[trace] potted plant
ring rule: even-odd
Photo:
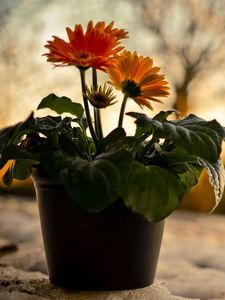
[[[43,55],[56,66],[75,66],[80,74],[83,103],[84,107],[65,96],[48,95],[39,104],[38,109],[48,108],[58,114],[57,116],[35,117],[33,113],[24,121],[0,131],[1,168],[9,161],[13,161],[3,178],[5,184],[11,184],[13,178],[24,179],[32,175],[37,195],[44,243],[50,277],[50,281],[58,285],[81,289],[110,290],[142,287],[153,283],[163,231],[164,219],[178,207],[183,195],[196,184],[203,167],[208,171],[210,181],[215,191],[215,207],[219,202],[223,192],[223,167],[220,157],[222,141],[224,137],[224,129],[216,120],[206,121],[192,114],[184,118],[171,120],[170,115],[177,112],[170,110],[161,112],[152,117],[136,112],[126,113],[127,117],[134,118],[136,125],[135,134],[131,136],[126,134],[123,124],[127,100],[133,99],[141,108],[145,106],[152,110],[151,103],[169,95],[169,87],[158,67],[153,67],[152,59],[124,50],[120,41],[127,36],[127,31],[113,27],[113,22],[106,26],[104,22],[94,23],[89,21],[85,34],[81,25],[76,25],[74,30],[67,28],[68,42],[55,36],[46,45],[48,52]],[[118,116],[118,126],[105,136],[103,132],[100,111],[116,102],[112,87],[123,92],[123,98]],[[97,83],[97,70],[105,72],[109,81],[103,85]],[[92,70],[92,85],[88,84],[84,75]]]

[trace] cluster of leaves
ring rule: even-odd
[[[216,203],[220,200],[224,186],[223,179],[223,167],[220,160],[221,144],[224,137],[224,129],[215,121],[206,121],[194,115],[175,121],[169,121],[168,116],[174,111],[161,112],[152,119],[141,113],[129,113],[128,115],[134,118],[137,126],[135,136],[127,136],[123,128],[119,127],[115,129],[96,145],[86,134],[87,124],[82,106],[66,97],[58,97],[52,94],[43,99],[38,108],[49,108],[58,113],[57,117],[49,116],[35,119],[32,113],[26,121],[4,129],[0,131],[0,169],[10,160],[13,161],[3,178],[5,184],[11,184],[13,179],[25,179],[31,175],[33,165],[42,166],[49,175],[58,183],[63,186],[68,194],[82,207],[92,213],[97,213],[104,209],[119,198],[122,198],[125,204],[137,212],[144,215],[149,221],[156,222],[166,217],[177,208],[184,193],[192,186],[196,184],[202,168],[206,167],[210,176],[210,180],[215,189]],[[59,115],[67,112],[75,117],[63,117]]]

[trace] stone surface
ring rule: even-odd
[[[173,294],[189,297],[204,299],[225,299],[225,217],[220,215],[202,215],[195,213],[182,212],[178,211],[168,218],[161,250],[160,259],[157,271],[157,278],[166,282],[167,287],[171,290]]]
[[[17,249],[18,251],[18,248],[16,244],[9,241],[5,239],[0,237],[0,256],[2,256],[7,253],[16,251]]]
[[[45,297],[45,298],[34,295],[30,295],[26,293],[21,292],[17,292],[13,291],[14,292],[0,292],[0,300],[44,300],[49,299]]]
[[[0,268],[0,286],[3,291],[0,294],[0,300],[12,299],[16,300],[31,299],[39,299],[37,300],[48,299],[73,300],[136,300],[138,299],[143,300],[148,300],[152,299],[157,300],[174,300],[185,299],[181,297],[172,296],[168,289],[161,283],[156,283],[149,287],[141,289],[128,291],[106,292],[81,292],[57,288],[52,285],[49,282],[46,275],[44,275],[39,272],[25,272],[12,267],[2,266]],[[32,294],[36,298],[29,298]]]
[[[103,300],[136,299],[140,300],[149,299],[184,299],[181,297],[200,299],[225,299],[225,221],[225,217],[217,215],[210,216],[178,211],[167,219],[161,252],[157,270],[156,283],[149,287],[137,290],[111,293],[107,292],[101,293],[73,292],[55,288],[48,282],[46,265],[43,248],[36,202],[9,197],[0,199],[0,300],[15,299],[40,299],[94,299]]]

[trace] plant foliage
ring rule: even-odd
[[[93,140],[87,136],[85,121],[83,111],[77,103],[71,106],[72,101],[67,98],[50,95],[42,100],[39,108],[47,107],[61,114],[67,112],[76,115],[75,120],[71,117],[49,116],[35,119],[32,113],[25,121],[0,131],[0,145],[1,153],[0,166],[2,167],[9,161],[13,161],[3,178],[5,184],[11,184],[13,179],[25,179],[31,175],[33,166],[42,165],[54,180],[63,186],[69,195],[82,207],[92,213],[99,212],[121,197],[126,205],[138,213],[143,214],[150,222],[156,222],[166,217],[177,208],[185,192],[196,183],[203,167],[207,168],[211,182],[215,190],[217,204],[222,194],[224,182],[223,177],[223,167],[220,160],[221,144],[224,137],[224,130],[217,121],[206,121],[194,115],[175,121],[166,120],[173,111],[161,112],[152,119],[141,113],[127,113],[131,117],[135,118],[136,132],[134,136],[128,136],[122,127],[116,128],[95,146]],[[56,107],[53,97],[62,103]]]

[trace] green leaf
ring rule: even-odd
[[[0,129],[0,153],[2,152],[5,147],[7,147],[13,139],[14,135],[15,132],[18,127],[18,123],[17,125],[2,129],[1,131]]]
[[[186,185],[181,182],[179,178],[175,176],[169,171],[165,169],[161,168],[157,166],[147,166],[147,167],[142,164],[137,162],[133,162],[132,167],[130,171],[127,183],[127,187],[126,192],[124,196],[124,201],[127,206],[131,208],[138,213],[142,214],[151,222],[158,222],[166,217],[178,207],[181,199],[187,188]]]
[[[63,169],[68,168],[71,166],[74,161],[74,157],[69,156],[59,150],[55,150],[57,151],[47,151],[43,153],[41,153],[40,158],[40,162],[43,167],[46,171],[46,172],[50,174],[53,179],[58,183],[62,182],[61,181],[61,175],[60,173]]]
[[[100,161],[98,165],[79,158],[76,159],[71,167],[66,169],[62,170],[61,174],[62,176],[63,184],[69,194],[76,202],[80,206],[88,211],[92,213],[96,213],[102,210],[109,205],[115,200],[110,193],[110,186],[109,177],[111,174],[111,179],[115,182],[114,185],[117,185],[119,180],[118,174],[113,166],[109,163],[104,161]]]
[[[121,127],[118,127],[108,134],[104,139],[100,141],[96,154],[98,154],[102,152],[107,152],[114,149],[118,149],[122,147],[123,146],[126,135],[126,134],[125,130]]]
[[[199,159],[201,165],[205,167],[209,177],[209,181],[212,187],[213,187],[215,198],[215,204],[211,211],[212,212],[213,212],[220,202],[222,198],[224,192],[225,180],[225,172],[222,160],[220,157],[216,163],[210,163],[201,159]]]
[[[4,149],[1,156],[0,161],[0,169],[9,161],[7,160],[16,159],[33,159],[33,158],[32,154],[25,149],[20,147],[16,145],[9,145],[8,147],[4,148]]]
[[[86,131],[88,127],[88,124],[87,119],[84,115],[80,118],[77,118],[73,119],[73,122],[76,122],[81,127],[83,131]]]
[[[59,143],[61,150],[66,154],[64,155],[76,156],[85,157],[85,150],[84,152],[85,141],[83,140],[79,141],[65,134],[61,134],[59,137]]]
[[[31,153],[26,150],[26,149],[16,145],[11,145],[7,147],[6,147],[3,152],[2,154],[2,158],[4,158],[8,160],[13,159],[32,159],[33,157]]]
[[[179,114],[179,112],[177,110],[173,109],[171,110],[165,111],[161,111],[152,118],[155,120],[157,120],[162,122],[163,121],[167,120],[168,116],[169,116],[173,113],[177,114],[178,116]]]
[[[62,119],[63,118],[59,117],[45,116],[47,117],[36,118],[35,121],[35,128],[37,132],[40,132],[46,135],[53,130],[55,130],[59,125],[62,121]]]
[[[198,180],[199,177],[202,171],[203,167],[199,165],[199,163],[198,159],[194,156],[185,151],[186,150],[178,147],[175,147],[172,151],[166,154],[164,154],[164,156],[167,161],[168,169],[175,174],[178,174],[179,177],[182,182],[189,188],[197,184]]]
[[[125,183],[129,168],[132,161],[132,157],[130,153],[124,150],[117,151],[99,155],[92,162],[79,158],[75,158],[74,160],[68,168],[64,168],[61,172],[62,180],[64,186],[69,195],[76,201],[76,203],[88,211],[94,213],[101,211],[115,201],[118,197],[122,196]]]
[[[16,160],[16,161],[13,168],[13,178],[20,180],[24,180],[28,178],[31,174],[31,170],[32,166],[37,162],[34,160],[28,160],[22,159],[24,160]]]
[[[125,185],[127,177],[129,173],[133,158],[132,154],[128,151],[124,149],[120,149],[122,150],[113,151],[101,154],[96,157],[96,160],[100,159],[104,159],[108,160],[114,164],[119,171],[121,178],[122,184]]]
[[[186,170],[181,174],[179,174],[179,177],[180,179],[187,187],[189,189],[198,183],[198,180],[203,168],[198,165],[194,164],[187,164],[187,163],[183,166]]]
[[[125,136],[124,144],[124,148],[129,151],[135,154],[142,141],[134,136],[127,136],[126,138]]]
[[[93,165],[96,169],[97,168],[102,171],[105,176],[106,177],[109,184],[109,196],[111,199],[110,203],[117,199],[120,194],[120,193],[122,186],[122,179],[120,173],[118,169],[110,160],[102,159],[97,159],[93,161]]]
[[[35,121],[33,117],[33,113],[30,114],[30,115],[25,121],[17,123],[16,125],[1,129],[0,132],[0,153],[2,153],[3,149],[8,146],[10,145],[19,143],[19,142],[21,138],[24,134],[28,134],[30,132],[35,131],[34,124]]]
[[[58,113],[59,114],[65,113],[69,113],[78,117],[79,118],[81,118],[84,112],[84,110],[81,104],[73,102],[72,101],[72,100],[64,96],[60,97],[59,97],[54,94],[51,94],[44,98],[43,98],[37,109],[49,108]]]
[[[144,114],[136,113],[129,113],[130,116],[136,118],[136,124],[142,127],[146,127],[153,130],[153,136],[156,138],[161,138],[170,139],[175,145],[180,147],[186,150],[187,152],[210,162],[216,162],[220,156],[221,150],[221,144],[223,139],[225,135],[223,127],[215,120],[210,121],[206,121],[192,114],[185,118],[177,121],[165,121],[161,122],[148,117]]]

